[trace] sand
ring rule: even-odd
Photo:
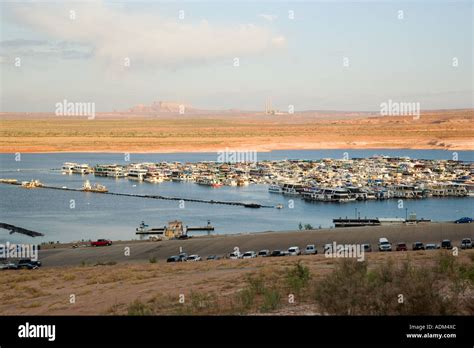
[[[98,115],[93,121],[83,117],[60,117],[48,115],[14,114],[0,114],[0,153],[80,152],[161,153],[184,152],[215,152],[227,149],[245,151],[258,151],[316,149],[419,149],[470,150],[474,149],[474,131],[471,126],[474,110],[450,110],[425,113],[417,120],[407,116],[378,117],[372,116],[363,118],[359,115],[352,118],[341,118],[337,116],[317,117],[312,114],[278,115],[185,115],[181,116],[125,115]]]

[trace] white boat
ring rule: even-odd
[[[96,192],[103,193],[108,192],[107,188],[103,185],[97,184],[97,183],[93,185],[88,181],[90,180],[86,180],[82,187],[82,190],[88,192]]]
[[[350,194],[350,193],[347,189],[339,188],[322,188],[313,193],[305,195],[305,199],[314,201],[329,202],[336,202],[340,203],[351,202],[356,200],[355,196]]]
[[[163,182],[163,178],[158,176],[147,176],[149,177],[145,177],[144,181],[150,183],[161,183]]]
[[[299,195],[299,192],[303,190],[303,186],[298,184],[284,184],[282,188],[282,194],[287,195]]]
[[[62,173],[65,174],[72,174],[73,172],[74,167],[78,165],[77,163],[69,162],[65,162],[62,167]]]
[[[91,172],[91,168],[86,164],[77,164],[73,167],[72,172],[72,173],[79,174],[83,175],[88,174]]]
[[[108,169],[107,174],[108,177],[121,178],[126,176],[127,175],[123,168],[118,166],[114,167],[112,167]]]
[[[207,186],[218,187],[222,186],[222,183],[221,183],[217,180],[213,178],[201,177],[203,178],[198,178],[198,180],[196,182],[197,184]]]
[[[282,193],[282,189],[279,185],[275,184],[271,184],[268,188],[268,191],[271,193],[276,193],[280,194]]]
[[[130,168],[128,171],[127,177],[132,180],[143,181],[148,171],[146,169],[138,168]]]

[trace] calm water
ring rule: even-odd
[[[79,188],[87,177],[93,182],[104,183],[111,192],[146,194],[157,194],[181,197],[221,200],[230,200],[274,205],[280,203],[285,205],[285,209],[251,209],[240,207],[194,203],[186,203],[183,209],[179,208],[179,202],[41,189],[27,190],[11,185],[0,185],[0,221],[45,233],[45,238],[36,238],[35,241],[65,241],[103,238],[118,239],[132,239],[136,237],[134,231],[142,219],[152,226],[161,226],[174,219],[179,219],[189,226],[205,225],[210,219],[218,234],[296,229],[299,223],[330,228],[334,217],[354,216],[356,207],[363,217],[405,217],[405,209],[398,209],[396,200],[361,202],[342,204],[308,203],[298,198],[287,197],[268,193],[266,185],[252,185],[245,187],[223,187],[215,189],[190,183],[180,183],[168,182],[159,184],[139,183],[123,179],[113,179],[90,176],[66,175],[50,169],[59,168],[67,161],[94,164],[101,163],[126,163],[122,154],[61,153],[57,154],[21,154],[21,161],[15,161],[14,154],[0,154],[0,177],[16,178],[20,180],[38,179],[46,184]],[[368,157],[373,155],[406,156],[413,158],[438,159],[452,159],[453,152],[437,150],[379,150],[358,150],[278,151],[258,154],[258,160],[343,158],[345,151],[351,157]],[[412,201],[404,201],[408,210],[416,212],[417,216],[438,221],[454,220],[460,217],[473,215],[473,198],[443,198]],[[205,160],[216,161],[216,153],[179,153],[175,154],[131,154],[130,162],[188,161],[193,162]],[[12,242],[33,241],[30,237],[14,234],[9,236],[7,231],[0,229],[0,242]],[[473,152],[458,151],[458,160],[473,161]],[[288,209],[288,199],[294,199],[294,209]],[[70,200],[75,200],[75,209],[70,208]]]

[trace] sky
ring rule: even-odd
[[[149,1],[27,2],[1,2],[0,45],[0,111],[29,112],[53,112],[58,101],[94,102],[98,111],[125,110],[137,104],[150,104],[154,101],[174,101],[205,109],[228,109],[263,110],[266,100],[270,99],[274,108],[285,111],[292,105],[296,111],[315,110],[378,111],[382,102],[419,102],[421,109],[473,108],[473,1],[260,1]]]

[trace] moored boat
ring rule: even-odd
[[[97,183],[93,185],[88,181],[90,180],[86,180],[82,187],[82,190],[88,192],[94,192],[103,193],[108,192],[108,189],[103,185],[97,184]]]

